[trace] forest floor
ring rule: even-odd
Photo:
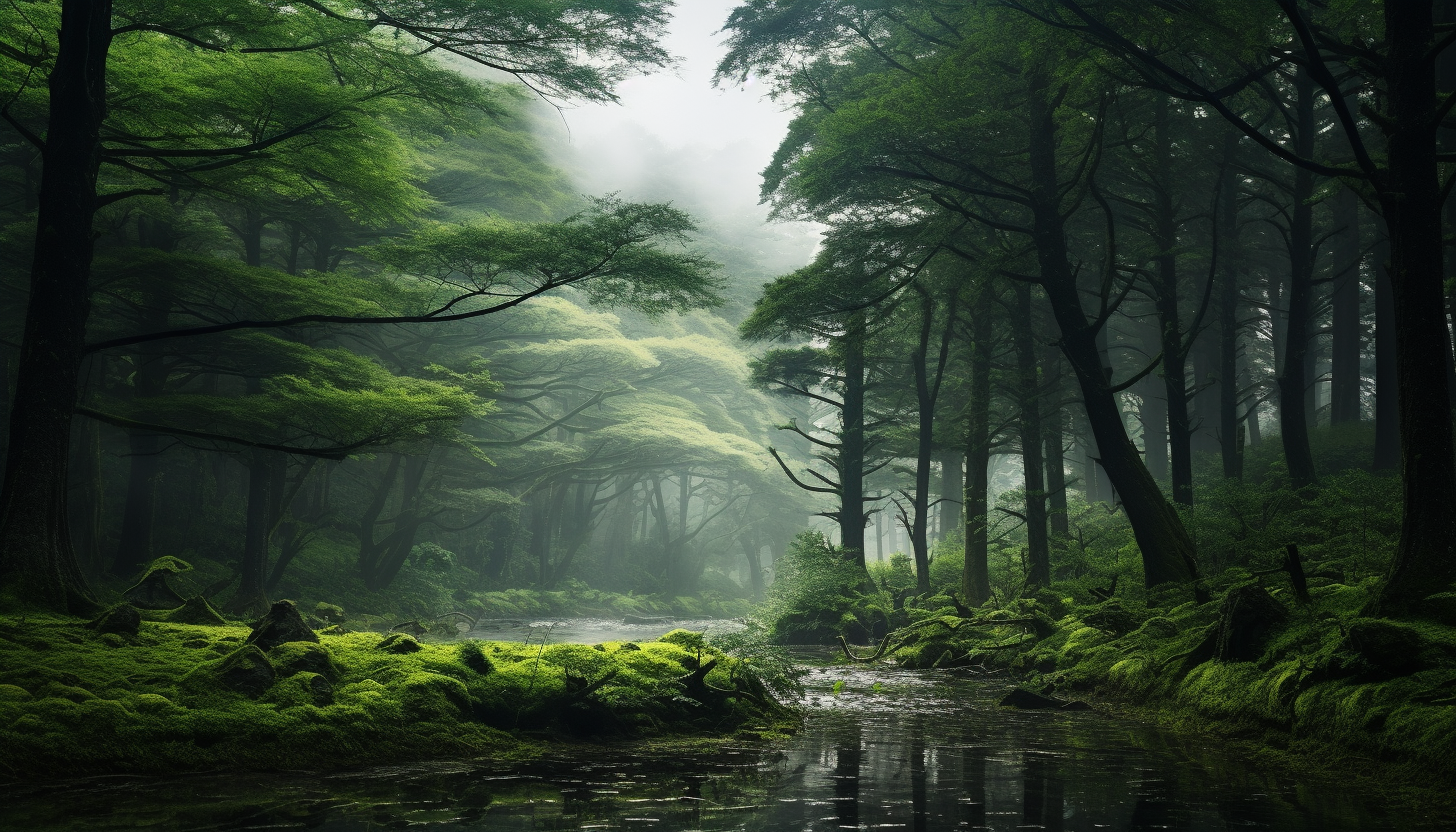
[[[546,744],[647,737],[700,741],[708,737],[775,737],[797,725],[797,714],[777,705],[746,664],[703,643],[701,636],[680,629],[652,642],[536,645],[465,640],[430,644],[401,633],[313,634],[293,610],[294,629],[141,620],[134,609],[123,605],[92,622],[39,615],[0,618],[0,776],[47,778],[119,773],[148,774],[225,770],[305,770],[334,769],[444,757],[531,756]]]
[[[969,619],[954,607],[911,611],[914,622],[893,635],[885,656],[906,667],[964,668],[973,673],[999,668],[1011,671],[1030,694],[1020,707],[1057,707],[1072,699],[1091,699],[1112,712],[1156,722],[1178,731],[1200,733],[1239,747],[1279,768],[1316,770],[1365,781],[1395,798],[1430,812],[1456,810],[1456,611],[1456,593],[1433,594],[1423,605],[1423,617],[1398,620],[1363,615],[1378,582],[1310,586],[1308,600],[1298,601],[1288,589],[1269,590],[1232,574],[1212,602],[1147,607],[1117,599],[1082,606],[1046,590],[996,611],[975,611]]]

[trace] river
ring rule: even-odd
[[[1456,829],[1407,817],[1342,784],[1269,773],[1204,738],[1185,738],[1096,712],[1058,713],[1012,711],[995,705],[1009,682],[956,677],[934,671],[832,666],[811,668],[806,677],[808,718],[804,731],[776,748],[748,745],[697,753],[655,750],[650,744],[574,747],[528,762],[455,761],[330,774],[255,774],[158,779],[117,777],[66,784],[11,784],[0,788],[0,830],[117,830],[143,827],[198,830],[307,829],[348,831],[424,827],[446,830],[792,830],[879,829],[934,832],[953,829],[1012,830],[1273,830],[1299,832]],[[596,635],[594,625],[577,624],[552,630]]]

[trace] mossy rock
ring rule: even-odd
[[[288,600],[281,600],[272,604],[268,613],[256,623],[247,639],[248,643],[257,645],[261,650],[269,650],[279,645],[291,642],[318,642],[318,636],[306,625],[293,602]]]
[[[1118,599],[1114,598],[1100,604],[1093,610],[1082,616],[1083,621],[1088,625],[1120,637],[1134,631],[1140,627],[1144,619],[1143,615],[1124,606]]]
[[[1137,632],[1151,639],[1162,641],[1177,637],[1181,632],[1177,624],[1169,618],[1158,616],[1146,620]]]
[[[702,650],[705,645],[702,633],[680,628],[673,630],[659,638],[659,642],[676,645],[686,650]]]
[[[34,698],[30,692],[18,686],[9,684],[0,684],[0,702],[20,702],[29,701]]]
[[[1022,597],[1033,600],[1053,619],[1061,619],[1067,614],[1066,602],[1059,594],[1050,589],[1044,587],[1040,587]]]
[[[319,644],[306,642],[290,642],[275,647],[266,654],[279,677],[286,678],[302,672],[306,672],[322,676],[332,681],[337,680],[338,673],[329,651]]]
[[[471,642],[461,646],[459,653],[459,658],[464,665],[478,674],[485,675],[494,671],[494,666],[489,657],[485,655],[478,643]],[[595,649],[606,651],[600,644]]]
[[[1444,625],[1456,627],[1456,591],[1429,595],[1416,605],[1416,611],[1421,615]]]
[[[1417,629],[1409,625],[1385,619],[1371,618],[1359,618],[1349,622],[1339,649],[1356,656],[1366,665],[1367,676],[1372,670],[1375,676],[1402,676],[1417,672],[1427,666],[1421,654],[1426,645],[1424,637]]]
[[[413,636],[406,633],[395,633],[385,637],[375,648],[393,654],[400,655],[417,652],[423,649],[423,645]]]
[[[205,626],[230,626],[230,622],[202,596],[198,595],[187,598],[180,607],[150,616],[156,620],[171,623],[187,624]]]
[[[303,706],[324,707],[334,704],[335,698],[335,689],[331,680],[317,673],[302,671],[279,681],[268,690],[263,700],[282,708]]]
[[[57,682],[49,682],[35,691],[35,699],[55,698],[65,699],[77,703],[98,699],[97,695],[84,688],[62,684]]]
[[[257,646],[249,644],[237,649],[222,658],[201,664],[188,673],[183,680],[184,686],[194,692],[205,695],[210,692],[221,689],[238,693],[253,699],[258,698],[272,686],[276,678],[276,673],[263,652]]]
[[[407,714],[417,719],[434,720],[452,720],[469,716],[472,710],[469,694],[463,683],[451,677],[429,672],[417,672],[409,675],[396,687],[396,694]]]
[[[86,626],[100,634],[113,633],[126,636],[134,636],[138,633],[142,619],[139,610],[129,603],[122,603],[114,606],[101,613],[97,618],[89,622]]]
[[[132,697],[131,702],[132,709],[140,713],[150,715],[170,715],[179,710],[178,706],[165,696],[153,693],[140,693]]]

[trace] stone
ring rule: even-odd
[[[290,642],[271,649],[266,655],[280,677],[288,677],[301,673],[313,673],[332,681],[338,678],[337,670],[328,651],[319,644],[308,642]]]
[[[424,648],[419,641],[411,635],[403,633],[394,633],[383,639],[375,648],[394,654],[405,654],[419,651]]]
[[[214,670],[218,682],[229,689],[255,699],[262,695],[275,681],[276,673],[263,652],[256,645],[246,645],[217,661]]]
[[[183,605],[184,600],[168,583],[167,579],[175,571],[165,568],[153,568],[139,582],[126,590],[123,595],[124,600],[139,608],[154,610],[170,610]]]
[[[1427,664],[1421,656],[1426,641],[1419,631],[1408,625],[1384,619],[1372,618],[1357,618],[1348,623],[1340,648],[1356,655],[1378,676],[1399,676],[1411,674],[1425,668]]]
[[[292,601],[283,600],[273,603],[268,613],[254,625],[252,632],[247,639],[247,643],[255,645],[262,650],[268,650],[289,642],[318,642],[318,637],[305,623]]]
[[[122,603],[105,610],[100,616],[85,625],[99,634],[112,633],[129,636],[134,636],[138,633],[141,622],[141,616],[139,610],[134,606],[128,603]]]
[[[468,643],[461,647],[459,653],[462,663],[478,674],[485,675],[493,672],[494,667],[490,659],[483,652],[478,644]],[[597,649],[605,650],[601,645],[596,645]]]
[[[1004,707],[1009,707],[1026,710],[1042,710],[1061,709],[1068,704],[1066,701],[1042,695],[1021,687],[1015,687],[1003,697],[999,704]]]
[[[1141,626],[1143,619],[1135,612],[1124,607],[1118,599],[1112,599],[1104,602],[1091,612],[1083,616],[1083,621],[1088,625],[1120,637],[1129,633]]]
[[[1221,662],[1255,661],[1262,656],[1266,639],[1272,629],[1287,618],[1288,613],[1285,607],[1259,585],[1247,584],[1230,589],[1221,602],[1214,658]]]
[[[208,626],[225,626],[230,623],[203,597],[198,595],[187,598],[180,607],[168,611],[162,617],[166,622]]]
[[[314,705],[320,707],[325,707],[334,703],[334,687],[331,681],[322,675],[313,673],[303,672],[298,675],[297,681],[311,697]]]

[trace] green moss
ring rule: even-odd
[[[747,695],[690,701],[680,680],[702,661],[717,659],[708,684],[728,691],[751,684],[752,668],[705,645],[688,632],[630,650],[626,644],[533,646],[484,642],[424,643],[405,655],[378,649],[380,636],[369,633],[323,636],[319,644],[286,643],[267,653],[244,643],[248,629],[143,621],[137,635],[118,648],[102,643],[77,620],[29,617],[24,623],[0,617],[0,747],[28,764],[26,776],[231,769],[330,768],[438,757],[508,753],[526,746],[508,731],[541,728],[556,734],[683,732],[785,723],[787,712],[761,708]]]

